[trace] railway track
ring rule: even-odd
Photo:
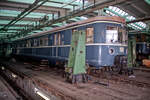
[[[135,77],[133,73],[133,77],[131,74],[131,77],[125,74],[120,75],[112,70],[106,70],[105,68],[99,71],[95,71],[91,73],[89,73],[91,76],[96,78],[100,80],[106,80],[113,83],[118,83],[129,84],[134,86],[141,87],[150,88],[150,83],[149,82],[139,81],[141,80],[136,80],[136,75]],[[143,77],[145,78],[144,74]]]
[[[63,77],[55,77],[58,76],[64,75],[63,74],[64,71],[63,68],[55,67],[49,68],[51,67],[43,67],[39,65],[41,64],[29,63],[24,63],[24,68],[27,70],[21,69],[19,72],[18,67],[15,67],[15,65],[9,65],[9,64],[6,66],[14,66],[8,68],[11,72],[15,73],[21,77],[23,82],[24,80],[25,82],[26,76],[31,80],[33,79],[33,80],[37,78],[38,80],[33,84],[37,84],[42,88],[51,91],[53,90],[53,93],[56,95],[61,97],[62,98],[71,98],[68,100],[74,100],[74,98],[70,97],[68,97],[68,95],[62,93],[64,92],[58,92],[57,89],[54,90],[51,85],[50,87],[49,84],[43,82],[46,82],[41,80],[44,76],[46,78],[43,80],[47,80],[46,77],[50,77],[57,80],[61,79]],[[114,92],[121,93],[125,95],[130,95],[128,96],[133,97],[133,95],[127,92],[120,90],[122,92],[120,92],[116,89],[109,86],[109,84],[111,85],[114,84],[115,86],[117,82],[118,86],[120,83],[124,85],[125,84],[127,84],[139,87],[149,88],[149,83],[140,81],[134,80],[134,77],[132,80],[126,75],[119,75],[114,72],[111,70],[103,69],[103,71],[97,71],[99,70],[94,71],[93,69],[92,73],[88,73],[89,75],[92,79],[92,81],[88,83],[91,84],[93,86],[98,86],[94,84],[99,84],[101,85],[97,87],[105,87],[106,85],[106,89],[110,90]],[[30,73],[33,75],[38,73],[40,77],[32,78],[34,76],[30,76]],[[113,98],[115,98],[115,97],[116,94],[108,95],[109,94],[104,92],[104,94],[109,96]],[[80,84],[76,87],[80,90],[84,90],[86,88],[82,88],[82,85],[81,87]],[[29,69],[30,71],[31,72],[26,71]],[[71,87],[69,88],[72,88],[68,90],[70,90],[73,88]],[[117,96],[116,97],[120,97],[119,98],[121,97]],[[39,82],[40,79],[40,84]],[[96,81],[99,80],[101,81]],[[67,100],[69,99],[64,99]],[[21,66],[20,64],[19,66]],[[62,80],[64,80],[63,78]],[[68,88],[67,86],[66,88]],[[75,91],[74,89],[73,91]],[[39,66],[41,67],[38,67]],[[125,93],[127,94],[124,94]]]
[[[95,71],[91,71],[94,73],[87,72],[89,76],[90,75],[91,77],[95,77],[100,79],[104,79],[108,81],[114,81],[111,83],[118,83],[116,82],[120,83],[118,82],[125,84],[129,84],[134,86],[141,87],[150,88],[150,83],[140,81],[136,80],[133,78],[129,78],[129,75],[128,77],[127,73],[122,74],[124,75],[118,75],[120,74],[116,73],[116,69],[112,67],[111,68],[107,67],[100,70],[98,70],[96,69]],[[64,70],[63,72],[63,69],[60,69],[55,68],[51,69],[53,70],[58,74],[63,74]],[[102,84],[100,85],[106,85],[107,87],[107,84],[100,83]],[[36,66],[32,64],[30,64],[33,66]],[[40,67],[39,69],[41,69]],[[36,68],[35,70],[37,70]]]
[[[0,77],[0,87],[1,85],[0,90],[0,100],[3,100],[1,99],[6,100],[25,100],[21,97],[23,96],[21,96],[12,88],[12,86],[11,86],[6,82],[8,81],[4,81],[6,80],[1,76]]]
[[[146,82],[139,81],[134,79],[135,78],[129,78],[129,77],[125,71],[122,75],[118,74],[118,71],[116,71],[117,69],[113,67],[106,67],[99,70],[97,69],[95,70],[94,68],[87,70],[88,75],[92,77],[95,77],[99,79],[103,79],[113,83],[120,83],[118,82],[125,84],[129,84],[134,86],[141,87],[150,88],[150,83]],[[57,68],[54,67],[50,69],[53,70],[58,74],[62,74],[63,75],[64,73],[63,68],[59,69],[61,67]],[[27,63],[30,64],[32,66],[42,66],[38,63]],[[43,68],[39,68],[35,67],[35,69],[33,67],[32,70],[45,70],[47,70]],[[103,85],[107,86],[108,84],[99,83],[102,85]],[[143,71],[142,69],[137,69],[137,67],[135,71],[138,70],[139,70]],[[149,72],[149,70],[147,71],[145,68],[144,71],[144,72]],[[47,66],[46,68],[48,68]]]

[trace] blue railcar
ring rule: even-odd
[[[13,55],[22,56],[33,58],[39,60],[43,59],[47,59],[52,63],[60,62],[64,62],[68,60],[69,53],[72,34],[73,30],[85,30],[86,32],[86,61],[89,65],[97,67],[106,66],[114,66],[114,60],[115,56],[122,55],[126,56],[127,54],[127,35],[124,27],[125,23],[124,19],[123,19],[119,17],[97,17],[93,18],[90,18],[90,19],[75,23],[65,26],[53,29],[53,30],[43,32],[31,35],[15,41],[12,43],[14,44],[13,49]]]

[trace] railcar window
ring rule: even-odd
[[[61,39],[61,34],[59,33],[57,34],[55,34],[54,37],[54,45],[61,45],[62,44]]]
[[[48,46],[48,37],[45,37],[44,40],[44,45],[47,46]]]
[[[60,32],[57,36],[57,42],[58,40],[57,45],[61,45],[61,37]]]
[[[44,39],[40,38],[40,46],[43,46],[43,40]]]
[[[106,33],[106,42],[109,43],[113,43],[118,41],[118,31],[117,27],[111,26],[107,26]]]
[[[25,41],[23,44],[23,47],[26,47]]]
[[[37,46],[37,39],[34,39],[34,46]]]
[[[86,31],[86,43],[93,43],[93,41],[94,37],[93,39],[94,33],[94,28],[87,28]]]
[[[23,41],[21,47],[24,47],[24,43]]]
[[[61,39],[61,44],[64,45],[64,34],[62,34]]]
[[[106,42],[109,43],[117,43],[115,42],[121,43],[125,43],[127,41],[127,37],[124,29],[119,27],[113,26],[107,26],[106,31]]]
[[[31,42],[32,41],[28,40],[27,41],[26,47],[31,47]]]
[[[48,37],[41,37],[40,40],[40,46],[48,46]]]
[[[54,45],[57,45],[57,34],[55,34],[54,37]]]
[[[31,47],[31,40],[29,40],[29,47]]]
[[[28,47],[28,44],[26,40],[26,47]]]
[[[31,43],[31,47],[35,46],[34,45],[34,40],[32,38]]]
[[[19,47],[22,47],[22,43],[20,43]]]
[[[17,49],[19,46],[19,44],[17,44]]]

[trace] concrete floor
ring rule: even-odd
[[[21,72],[28,74],[28,80],[29,80],[35,83],[33,84],[41,88],[48,93],[49,93],[57,97],[58,99],[56,100],[150,100],[150,87],[148,86],[144,86],[138,85],[134,83],[123,82],[118,80],[114,80],[112,76],[109,76],[109,79],[104,78],[100,78],[92,77],[92,80],[89,82],[85,84],[82,83],[73,85],[67,82],[66,82],[64,78],[62,78],[61,70],[57,69],[47,69],[47,68],[40,71],[36,71],[32,69],[30,69],[31,67],[31,65],[26,63],[14,63],[16,64],[12,64],[12,68],[13,68]],[[117,79],[123,80],[121,79],[131,80],[143,83],[147,83],[149,86],[150,80],[150,73],[148,72],[137,70],[136,69],[134,76],[136,77],[132,78],[128,78],[130,77],[124,75],[120,76],[117,76]],[[109,85],[107,86],[106,86],[99,84],[95,84],[96,80],[97,81],[104,83]]]
[[[132,84],[127,84],[119,82],[112,81],[110,80],[108,81],[104,79],[99,79],[100,82],[104,83],[109,84],[109,86],[105,86],[93,83],[97,80],[94,79],[89,83],[84,84],[72,85],[68,83],[57,74],[54,73],[49,71],[48,73],[43,72],[37,73],[42,77],[36,76],[34,77],[38,79],[39,80],[41,80],[41,82],[49,84],[50,86],[51,87],[57,91],[63,93],[63,95],[70,96],[76,100],[149,100],[150,96],[150,89],[146,87],[141,87],[135,86]],[[139,77],[137,72],[136,78],[137,77]],[[140,73],[140,75],[143,74],[145,75],[145,73]],[[149,76],[150,76],[149,72],[148,75]],[[150,80],[149,81],[150,83]]]

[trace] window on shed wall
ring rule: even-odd
[[[86,43],[93,43],[94,41],[94,28],[90,27],[92,28],[87,28],[86,31]]]

